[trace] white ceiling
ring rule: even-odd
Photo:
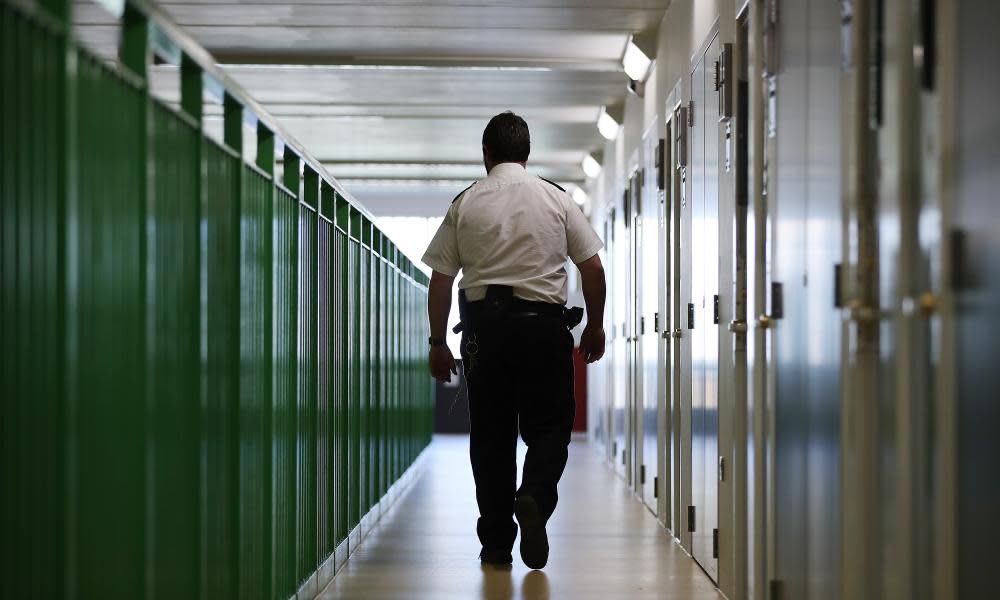
[[[657,27],[670,0],[301,0],[286,2],[231,0],[169,0],[157,2],[179,25],[210,51],[229,72],[353,193],[378,214],[382,203],[398,212],[406,205],[441,197],[447,200],[482,175],[480,138],[488,118],[508,108],[526,117],[533,137],[529,167],[546,177],[569,183],[583,181],[582,156],[603,146],[594,124],[601,105],[624,98],[627,80],[619,63],[628,34]],[[76,17],[82,36],[96,46],[112,44],[118,33],[99,8],[80,2]],[[168,84],[153,84],[168,97],[175,93]],[[413,215],[427,210],[414,206]]]

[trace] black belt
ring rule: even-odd
[[[504,302],[505,309],[499,314],[489,316],[489,298],[479,301],[466,301],[463,290],[459,296],[461,320],[453,329],[454,333],[459,333],[468,328],[481,319],[490,320],[494,319],[499,320],[542,317],[558,319],[566,324],[570,329],[579,323],[582,317],[582,309],[567,309],[564,305],[537,301],[532,301],[511,297]]]

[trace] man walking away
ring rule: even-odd
[[[529,128],[522,118],[508,111],[492,118],[483,132],[482,147],[487,177],[471,185],[454,200],[422,260],[433,269],[427,304],[431,331],[429,361],[432,376],[447,382],[458,370],[445,338],[454,277],[462,270],[459,293],[462,335],[461,349],[469,397],[471,424],[470,454],[480,515],[476,529],[483,548],[479,557],[484,563],[511,564],[511,552],[520,524],[522,560],[529,568],[540,569],[547,563],[549,549],[545,526],[557,504],[557,484],[565,467],[575,411],[571,328],[581,320],[580,310],[567,310],[567,256],[580,270],[588,320],[579,344],[588,363],[598,360],[605,351],[603,320],[606,283],[599,253],[603,243],[565,190],[551,182],[528,174],[525,168],[530,150]],[[516,489],[516,440],[519,431],[528,448],[520,488]]]

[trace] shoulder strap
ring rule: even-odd
[[[452,201],[452,205],[453,204],[467,191],[477,183],[475,180],[474,182],[457,194]]]
[[[538,178],[546,182],[555,187],[561,191],[566,192],[566,190],[562,187],[554,182],[543,177]]]

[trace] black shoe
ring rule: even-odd
[[[482,563],[500,566],[507,566],[513,563],[511,552],[492,551],[488,551],[483,547],[479,557]]]
[[[521,495],[515,499],[514,508],[515,515],[520,526],[521,537],[520,548],[521,555],[525,565],[532,569],[541,569],[546,565],[549,551],[549,547],[543,519],[535,499],[528,495]]]

